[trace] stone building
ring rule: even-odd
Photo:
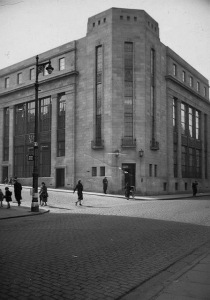
[[[209,81],[178,55],[160,41],[158,23],[142,10],[112,8],[88,19],[87,36],[38,55],[40,64],[50,59],[54,70],[51,75],[47,75],[46,70],[39,74],[39,183],[44,180],[48,186],[72,189],[78,179],[82,180],[86,191],[102,191],[102,179],[106,176],[109,182],[108,193],[122,193],[126,181],[135,186],[138,193],[144,195],[191,192],[191,182],[197,180],[202,191],[209,191],[210,165],[210,152],[209,147],[210,131]],[[33,152],[33,141],[35,106],[35,59],[34,57],[0,70],[0,140],[2,141],[0,151],[0,177],[2,182],[6,176],[17,176],[24,185],[32,185],[33,162],[28,159]]]

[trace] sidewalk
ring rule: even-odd
[[[3,205],[3,207],[0,207],[0,220],[13,218],[17,218],[22,217],[39,215],[45,213],[49,212],[49,210],[46,206],[46,209],[42,208],[39,208],[39,212],[31,212],[31,208],[26,206],[19,206],[15,203],[14,202],[10,203],[11,207],[10,209],[7,209],[7,205],[4,200]]]
[[[180,260],[168,268],[139,287],[135,289],[126,295],[120,298],[122,300],[180,300],[210,300],[210,244],[209,242],[200,248],[195,250],[194,252]]]

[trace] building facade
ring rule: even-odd
[[[197,180],[202,191],[209,191],[210,165],[210,152],[209,147],[210,131],[209,81],[178,55],[160,41],[158,23],[142,10],[112,8],[88,19],[86,37],[68,43],[39,55],[40,63],[50,60],[54,70],[49,76],[44,69],[39,76],[39,134],[38,138],[39,150],[39,183],[44,180],[48,187],[72,189],[79,178],[83,181],[85,191],[103,191],[102,179],[106,176],[108,180],[108,193],[123,193],[126,181],[135,186],[138,194],[146,195],[191,192],[192,181]],[[35,57],[0,70],[0,140],[2,141],[0,149],[0,177],[3,182],[5,177],[17,176],[24,185],[32,185],[33,162],[28,159],[33,152],[33,140],[35,113]]]

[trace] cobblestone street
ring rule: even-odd
[[[0,220],[0,236],[1,242],[0,263],[1,267],[0,278],[0,299],[7,299],[111,299],[119,299],[139,285],[190,253],[210,240],[210,227],[204,225],[210,212],[204,213],[209,204],[209,200],[186,200],[150,202],[120,199],[87,195],[85,195],[84,207],[76,207],[74,203],[76,195],[65,193],[51,192],[49,201],[50,213],[33,217]],[[22,205],[31,203],[24,189]],[[203,225],[192,224],[192,219],[197,223],[203,223]],[[166,220],[173,214],[173,221]],[[179,220],[185,216],[185,223]],[[189,212],[189,203],[192,208]],[[174,209],[174,215],[170,209]],[[182,215],[177,212],[182,211]],[[187,215],[192,217],[187,219]]]

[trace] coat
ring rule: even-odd
[[[12,200],[12,196],[11,198],[12,195],[12,192],[8,190],[6,190],[5,195],[6,196],[4,196],[6,201],[9,202],[13,201]]]
[[[22,186],[17,180],[14,184],[14,192],[16,200],[21,200],[22,198],[21,194],[22,188]]]
[[[74,190],[75,193],[76,189],[78,194],[78,199],[81,200],[83,200],[83,192],[82,194],[83,190],[83,186],[81,182],[79,182],[76,186]]]

